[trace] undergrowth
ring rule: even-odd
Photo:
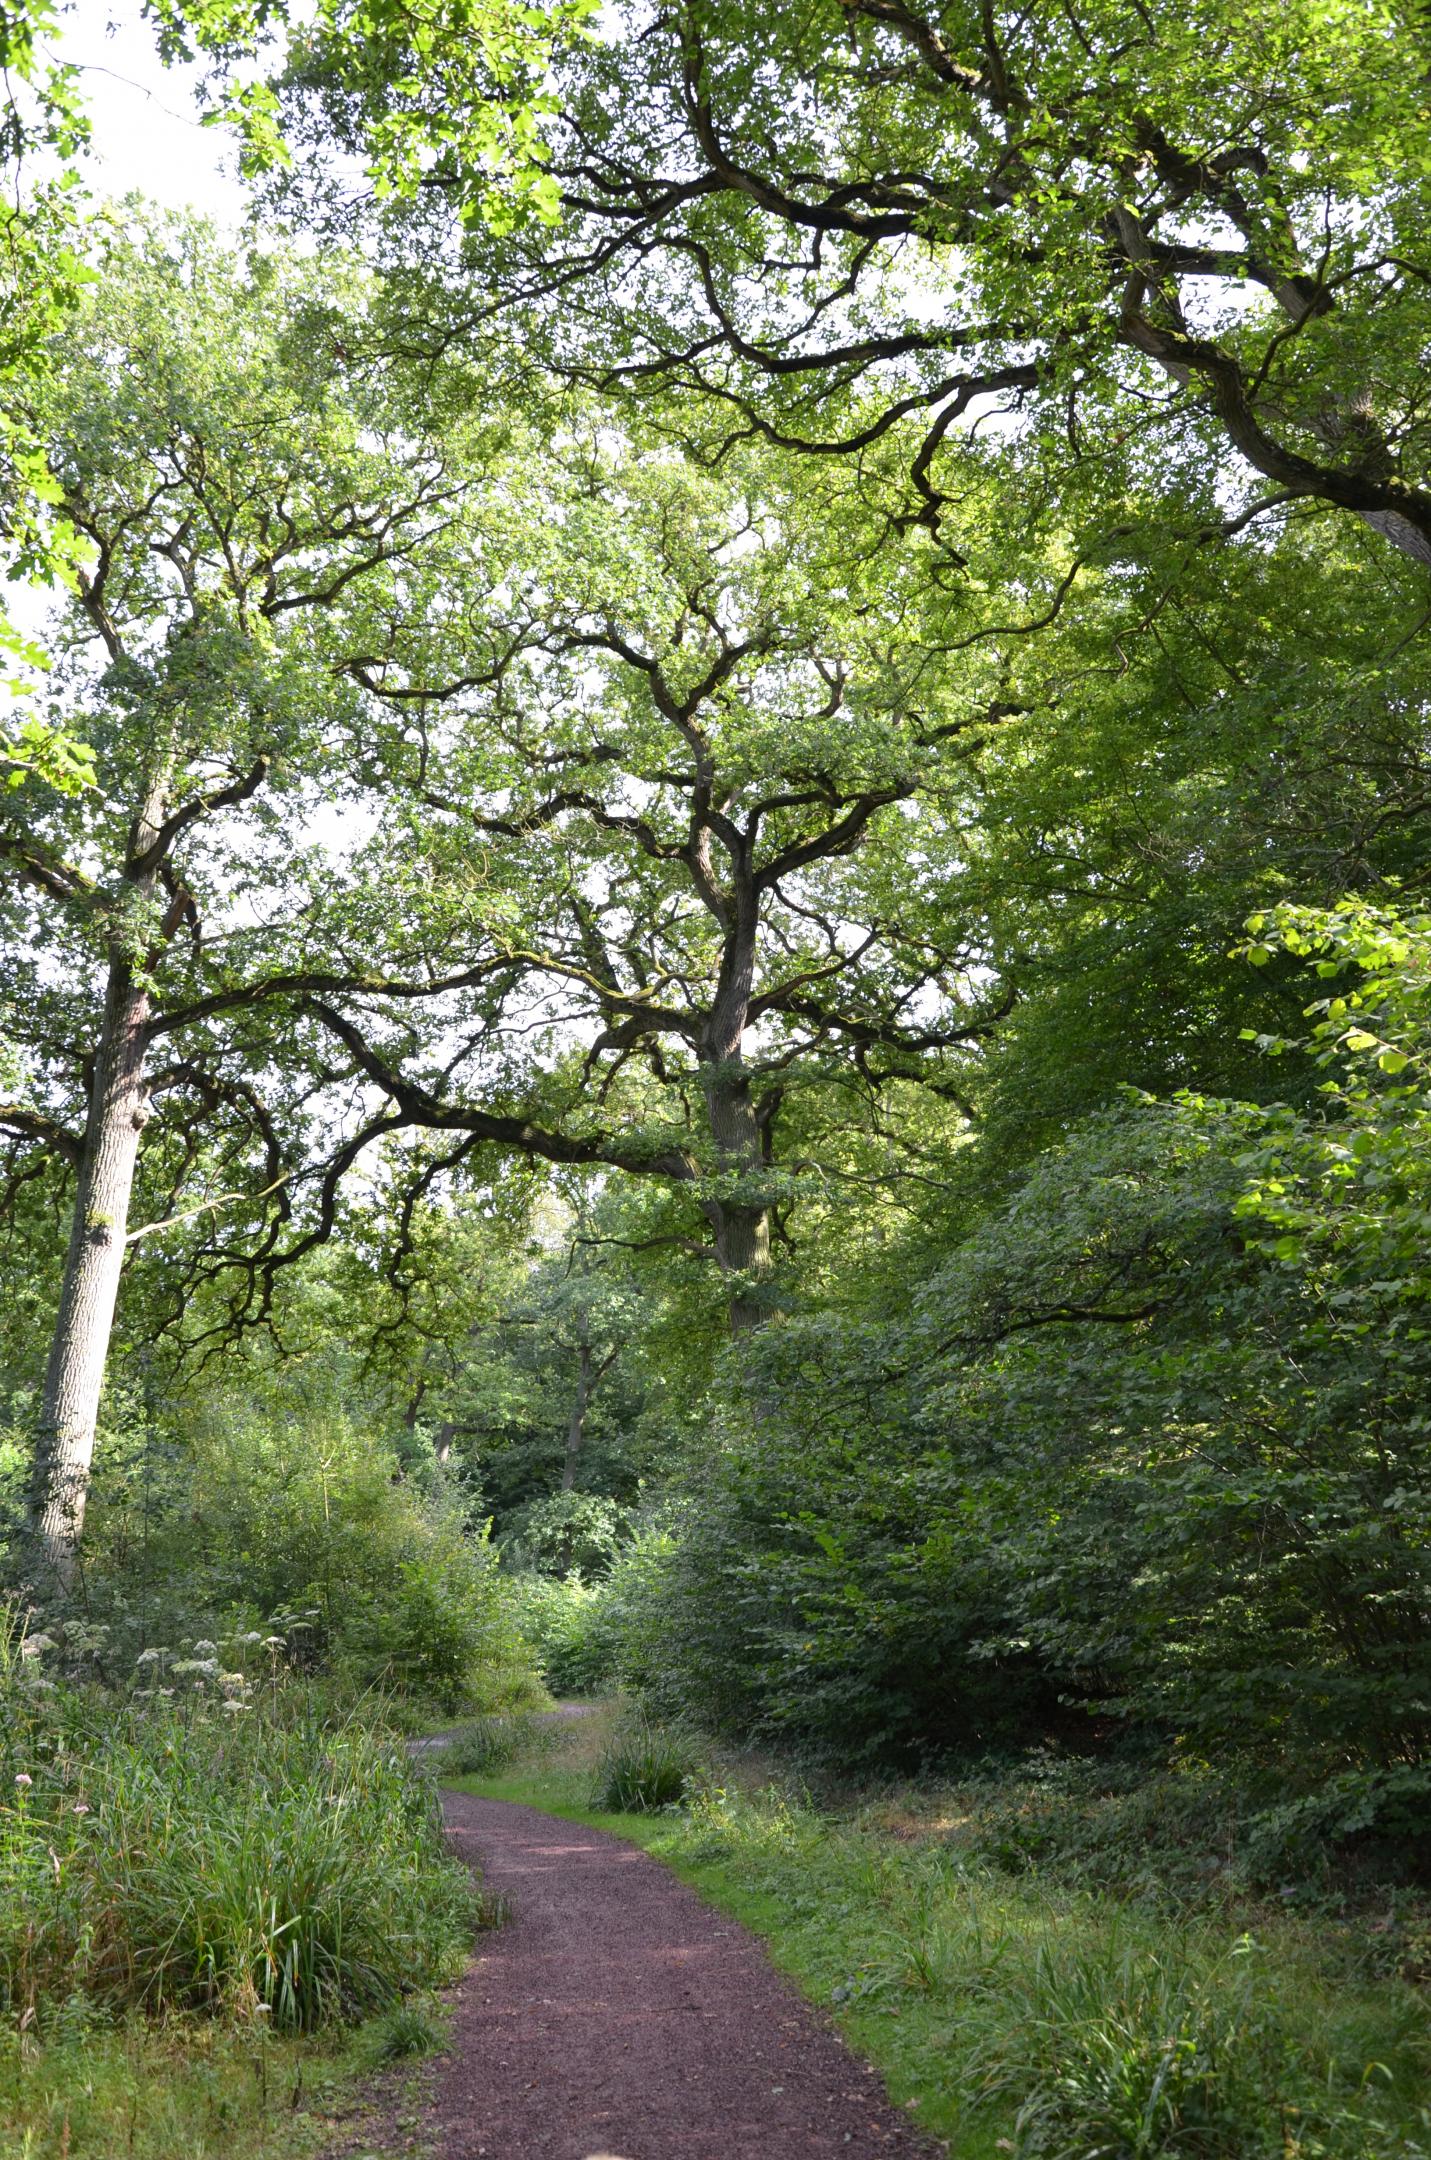
[[[516,1713],[507,1715],[494,1715],[473,1719],[444,1736],[440,1766],[443,1775],[492,1775],[506,1768],[522,1753],[529,1753],[536,1747],[539,1730],[530,1714]]]
[[[10,2029],[0,2036],[0,2160],[238,2160],[305,2160],[329,2144],[334,2110],[346,2109],[353,2075],[371,2062],[366,2031],[289,2039],[265,2034],[263,2021],[239,2026],[204,2017],[153,2020],[136,2015],[118,2024],[84,2020],[73,2007],[64,2025],[46,2041]]]
[[[0,2020],[33,2044],[62,2038],[80,2023],[187,2012],[294,2033],[361,2017],[445,1979],[459,1962],[478,1915],[472,1877],[445,1852],[435,1792],[412,1768],[400,1739],[349,1717],[332,1724],[310,1710],[302,1691],[222,1695],[201,1673],[171,1697],[117,1699],[98,1690],[36,1683],[20,1655],[0,1678]]]
[[[658,1724],[636,1712],[624,1718],[609,1736],[598,1762],[591,1790],[591,1805],[599,1811],[638,1814],[653,1813],[680,1803],[701,1768],[700,1744],[682,1728]]]

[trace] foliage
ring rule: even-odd
[[[778,24],[746,0],[684,0],[667,10],[626,9],[602,38],[574,42],[558,56],[548,179],[564,215],[556,230],[479,226],[486,187],[453,156],[484,100],[431,56],[403,19],[385,91],[338,50],[279,86],[288,126],[325,151],[296,179],[300,200],[331,229],[372,211],[339,182],[342,157],[380,158],[389,126],[422,140],[439,184],[376,214],[408,336],[491,337],[496,292],[523,360],[645,402],[712,458],[757,434],[798,449],[827,473],[846,468],[923,544],[978,619],[988,590],[1011,637],[1055,616],[1082,568],[1146,544],[1169,558],[1308,500],[1357,517],[1416,564],[1431,552],[1426,419],[1418,390],[1427,334],[1425,108],[1418,9],[1396,0],[1365,7],[1294,0],[1271,22],[1257,6],[1086,0],[1072,21],[1059,4],[925,7],[867,0],[782,11]],[[1005,511],[971,562],[962,529],[969,471],[992,440],[1002,454]],[[1009,545],[1042,529],[1066,543],[1031,587],[1007,577]]]
[[[513,1565],[565,1578],[575,1575],[583,1579],[608,1573],[619,1556],[629,1524],[628,1512],[610,1500],[596,1495],[568,1492],[549,1495],[513,1510],[507,1519],[505,1551]]]
[[[61,1176],[81,1160],[86,1096],[78,1065],[100,1040],[107,998],[130,989],[145,1060],[148,1236],[164,1237],[197,1201],[210,1226],[234,1206],[285,1207],[285,1146],[301,1143],[308,1112],[296,1105],[284,1141],[270,1035],[243,1031],[299,951],[317,962],[315,888],[326,850],[300,838],[315,781],[335,791],[354,779],[341,747],[359,721],[360,695],[340,689],[346,658],[373,639],[377,611],[393,601],[395,564],[430,535],[443,494],[439,458],[420,430],[398,445],[388,396],[345,379],[332,341],[364,304],[362,276],[338,263],[316,285],[313,265],[267,255],[237,262],[197,220],[149,218],[130,205],[56,357],[0,387],[0,403],[43,435],[63,512],[86,545],[70,589],[55,593],[55,664],[43,717],[84,743],[90,784],[58,792],[32,776],[0,792],[5,1103],[0,1118],[9,1163]],[[230,917],[248,909],[248,934]]]
[[[523,216],[550,223],[558,196],[547,172],[543,123],[554,107],[546,76],[556,49],[581,32],[595,10],[595,0],[549,0],[539,7],[517,0],[452,0],[413,23],[403,11],[366,0],[325,0],[317,10],[296,11],[238,0],[160,0],[154,11],[167,58],[206,53],[214,57],[217,97],[211,113],[239,127],[249,174],[291,166],[295,149],[281,128],[278,99],[249,63],[261,57],[294,84],[322,83],[332,118],[355,148],[365,149],[369,176],[381,195],[409,199],[434,181],[484,193],[483,215],[504,229]],[[448,113],[437,158],[428,100],[438,85]]]
[[[387,2064],[429,2054],[442,2045],[444,2028],[428,2009],[417,2003],[403,2003],[375,2018],[364,2036],[370,2059],[379,2064]]]
[[[1057,1713],[1056,1692],[1027,1650],[983,1654],[1005,1615],[1002,1557],[986,1514],[945,1449],[912,1446],[906,1386],[888,1377],[888,1349],[881,1332],[813,1318],[785,1325],[747,1354],[732,1436],[700,1478],[669,1533],[609,1587],[626,1683],[665,1713],[685,1709],[728,1734],[755,1726],[850,1760],[960,1747],[979,1752]]]
[[[864,1329],[811,1318],[771,1334],[744,1359],[744,1413],[684,1521],[680,1542],[650,1586],[642,1639],[652,1656],[638,1680],[656,1702],[682,1701],[729,1728],[757,1719],[822,1746],[978,1748],[1067,1729],[1070,1696],[1197,1756],[1232,1753],[1296,1789],[1346,1778],[1326,1834],[1425,1822],[1428,1542],[1421,1464],[1426,1365],[1420,1230],[1419,1047],[1427,1019],[1417,928],[1357,909],[1333,918],[1288,917],[1288,930],[1344,961],[1348,921],[1364,956],[1372,933],[1384,972],[1365,976],[1353,1027],[1335,1010],[1316,1037],[1338,1077],[1307,1110],[1202,1101],[1133,1105],[1092,1124],[1038,1161],[1001,1215],[991,1215],[923,1289],[913,1318]]]
[[[515,1601],[480,1525],[471,1525],[461,1494],[436,1484],[430,1492],[401,1477],[393,1450],[325,1405],[290,1396],[263,1403],[257,1370],[248,1401],[233,1393],[209,1403],[174,1444],[139,1427],[127,1449],[115,1447],[100,1483],[87,1579],[92,1612],[112,1626],[115,1657],[153,1644],[161,1615],[191,1635],[273,1630],[302,1615],[294,1643],[308,1668],[330,1671],[353,1689],[380,1689],[434,1711],[497,1710],[531,1698],[538,1691],[518,1630]]]
[[[614,1678],[616,1647],[613,1628],[607,1624],[609,1594],[603,1587],[587,1584],[578,1576],[554,1577],[524,1573],[514,1578],[520,1629],[548,1689],[557,1697],[584,1696],[598,1692]]]
[[[8,179],[0,219],[0,537],[5,575],[15,586],[73,577],[77,537],[58,508],[62,491],[48,463],[45,432],[13,404],[12,387],[43,374],[94,271],[87,257],[86,209],[77,165],[89,133],[75,68],[52,56],[61,11],[44,0],[17,0],[0,11],[0,159]],[[0,789],[13,790],[29,779],[71,795],[94,780],[93,756],[87,744],[36,711],[49,655],[11,615],[13,594],[0,612],[0,658],[12,714],[0,736]]]
[[[469,1936],[475,1912],[469,1876],[445,1854],[433,1795],[409,1769],[400,1741],[354,1722],[329,1727],[284,1693],[208,1693],[182,1660],[170,1669],[173,1686],[146,1700],[118,1700],[36,1680],[30,1669],[47,1654],[42,1636],[9,1641],[0,1727],[4,1886],[0,1981],[7,2013],[43,2035],[84,1997],[101,2013],[195,2011],[235,2021],[265,2016],[280,2030],[304,2030],[357,2015],[446,1976]]]
[[[421,1197],[488,1145],[571,1172],[619,1171],[660,1195],[644,1244],[717,1265],[733,1327],[753,1326],[773,1308],[772,1239],[857,1145],[885,1158],[900,1135],[953,1122],[942,1101],[1010,1001],[1001,983],[984,984],[949,872],[971,765],[984,736],[1025,705],[1016,672],[952,640],[944,597],[912,566],[879,563],[866,525],[834,535],[806,472],[753,447],[714,474],[643,438],[613,438],[582,420],[470,510],[408,590],[409,620],[365,678],[395,716],[386,774],[414,811],[360,853],[354,892],[383,972],[309,1007],[392,1108],[384,1117],[443,1136],[414,1163],[409,1190]],[[436,1031],[424,1031],[401,963],[419,918],[426,966],[449,990]],[[445,620],[444,594],[493,590],[501,602]],[[938,1021],[908,1017],[924,998],[939,1006]],[[544,1027],[525,1023],[535,997]]]

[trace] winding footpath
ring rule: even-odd
[[[892,2107],[879,2082],[774,1970],[754,1937],[710,1908],[658,1862],[619,1839],[517,1805],[445,1792],[444,1808],[455,1847],[481,1869],[485,1887],[505,1900],[511,1918],[488,1938],[457,1994],[450,2053],[439,2063],[422,2129],[437,2160],[868,2160],[933,2160],[942,2152]]]

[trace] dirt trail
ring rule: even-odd
[[[616,1838],[515,1805],[446,1792],[443,1802],[454,1842],[510,1906],[510,1922],[490,1937],[458,1993],[450,2054],[438,2066],[424,2129],[439,2160],[835,2160],[932,2160],[944,2150],[921,2136],[889,2102],[878,2082],[776,1973],[753,1937],[706,1905],[656,1861]]]

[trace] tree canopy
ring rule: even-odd
[[[1032,7],[823,0],[760,15],[737,0],[621,6],[162,3],[153,16],[166,52],[207,59],[213,108],[243,129],[256,223],[239,241],[128,202],[87,228],[61,185],[26,200],[11,235],[33,265],[61,231],[52,280],[12,306],[0,371],[12,556],[53,578],[52,669],[7,753],[0,804],[0,1357],[16,1580],[129,1639],[141,1547],[207,1628],[272,1605],[319,1616],[310,1662],[459,1700],[486,1619],[510,1605],[553,1686],[622,1684],[650,1708],[878,1769],[1023,1753],[1185,1792],[1202,1840],[1231,1780],[1263,1856],[1405,1835],[1428,1811],[1425,1200],[1431,207],[1425,19],[1409,1],[1039,0]],[[71,87],[10,22],[22,138],[79,150]]]

